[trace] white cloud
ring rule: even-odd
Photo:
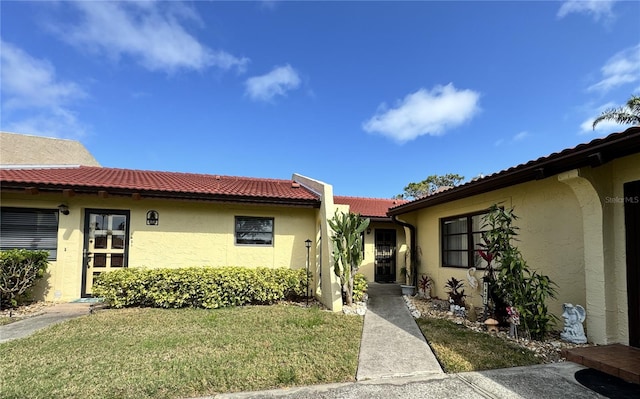
[[[202,70],[209,67],[217,67],[224,70],[235,68],[243,72],[249,59],[234,56],[224,51],[214,51],[202,44],[186,30],[181,21],[187,20],[200,22],[193,10],[179,3],[167,2],[108,2],[80,1],[72,3],[80,11],[81,19],[78,23],[58,30],[61,38],[78,47],[98,53],[103,53],[113,59],[117,60],[124,56],[130,57],[151,71],[164,71],[170,73],[180,70]]]
[[[521,141],[523,140],[529,136],[529,133],[525,131],[522,131],[515,135],[512,139],[513,142]]]
[[[628,48],[619,52],[609,59],[601,69],[602,79],[588,88],[588,91],[598,91],[605,92],[619,86],[635,83],[640,81],[640,43],[638,45]]]
[[[246,93],[252,99],[258,101],[269,101],[278,95],[284,96],[289,91],[297,89],[300,86],[301,80],[297,72],[289,65],[277,67],[265,75],[251,77],[245,81]]]
[[[597,125],[594,130],[593,125],[594,120],[604,112],[604,111],[615,108],[619,108],[618,105],[611,102],[607,103],[593,109],[589,112],[592,116],[582,122],[580,126],[580,134],[592,134],[594,133],[602,135],[625,130],[629,125],[622,125],[614,121],[604,120]]]
[[[3,106],[9,109],[35,107],[49,108],[56,107],[85,96],[84,92],[77,83],[57,81],[55,69],[48,61],[34,58],[19,48],[5,41],[0,41],[1,53],[1,70],[3,101]]]
[[[401,143],[412,140],[423,135],[443,135],[447,130],[458,126],[471,119],[480,109],[478,105],[480,94],[471,90],[457,90],[451,83],[445,86],[436,86],[431,91],[422,89],[408,95],[402,100],[398,102],[395,108],[388,109],[383,103],[376,114],[362,125],[365,132],[381,134]]]
[[[614,17],[612,7],[616,0],[567,0],[562,5],[558,11],[557,16],[559,18],[563,18],[568,15],[574,13],[583,13],[592,16],[596,22],[602,20],[606,22],[611,21]]]
[[[74,112],[68,107],[77,100],[87,97],[85,92],[77,83],[58,80],[55,69],[47,60],[36,59],[21,49],[5,41],[0,41],[1,55],[0,74],[2,99],[3,129],[21,133],[39,134],[48,136],[67,137],[78,137],[84,135],[85,129],[77,119]],[[16,121],[16,114],[20,114],[20,119]]]
[[[74,113],[64,108],[55,108],[57,109],[42,110],[29,117],[8,123],[3,129],[7,131],[49,137],[72,138],[78,139],[86,135],[87,128],[79,121]]]
[[[530,135],[527,131],[523,131],[516,134],[509,140],[508,141],[502,138],[499,139],[494,142],[494,146],[498,147],[504,144],[510,144],[514,143],[519,142],[530,136]]]

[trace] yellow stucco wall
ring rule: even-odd
[[[58,258],[50,264],[50,275],[46,282],[45,300],[69,301],[80,297],[84,242],[83,237],[85,208],[130,210],[129,267],[151,267],[218,266],[275,267],[302,268],[306,266],[306,249],[304,241],[308,238],[313,239],[316,234],[316,209],[272,206],[255,206],[232,204],[143,200],[138,201],[116,198],[101,199],[94,196],[79,196],[64,198],[60,195],[34,195],[30,196],[4,193],[1,198],[2,206],[56,209],[60,203],[68,204],[71,213],[59,216]],[[235,245],[235,216],[274,217],[274,242],[273,246]],[[159,226],[146,226],[146,212],[152,209],[159,213]],[[311,247],[311,258],[315,257],[315,248]]]
[[[617,342],[628,344],[629,339],[628,322],[628,314],[625,243],[624,205],[625,201],[623,187],[624,183],[640,180],[640,153],[615,160],[600,168],[596,168],[589,177],[596,187],[603,207],[604,225],[604,233],[605,273],[609,278],[606,286],[606,296],[608,317],[611,321],[606,327],[606,333],[609,342]]]
[[[451,276],[465,281],[465,292],[472,295],[468,298],[477,307],[483,302],[479,290],[471,290],[467,281],[467,269],[442,267],[441,252],[440,219],[483,210],[495,203],[514,208],[519,219],[514,223],[520,228],[517,245],[531,269],[550,276],[558,285],[558,298],[548,302],[550,310],[561,319],[555,328],[562,329],[561,304],[567,302],[587,307],[586,333],[590,341],[600,344],[618,342],[628,344],[628,330],[623,183],[640,180],[640,153],[617,159],[595,168],[588,167],[550,177],[404,214],[399,218],[418,227],[418,245],[422,254],[420,273],[426,273],[434,279],[433,295],[446,299],[445,283]],[[484,273],[479,269],[474,276],[479,279]]]
[[[418,228],[417,238],[421,256],[419,273],[427,274],[434,279],[431,295],[445,299],[447,295],[444,285],[452,276],[463,280],[468,298],[475,306],[481,306],[480,285],[477,290],[472,290],[467,280],[467,269],[447,267],[442,267],[441,250],[440,225],[442,218],[482,211],[497,203],[506,207],[514,207],[516,215],[520,218],[514,223],[520,228],[517,245],[531,268],[547,275],[558,284],[560,294],[558,300],[549,302],[550,310],[560,318],[562,302],[585,303],[585,289],[582,253],[582,227],[579,207],[570,189],[552,178],[539,181],[531,182],[431,207],[406,215],[402,215],[401,219],[415,223]],[[474,275],[479,281],[482,276],[483,271],[479,269]]]

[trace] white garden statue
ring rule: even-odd
[[[562,316],[564,320],[564,329],[560,335],[563,340],[573,343],[579,344],[586,343],[587,340],[582,323],[583,323],[586,317],[586,310],[580,305],[573,305],[569,303],[563,303],[563,312]]]

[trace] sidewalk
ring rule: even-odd
[[[387,378],[410,377],[426,375],[443,374],[442,369],[420,330],[405,304],[399,285],[370,283],[368,291],[369,298],[367,312],[365,316],[356,381]]]
[[[222,394],[214,397],[231,399],[250,398],[340,399],[361,398],[439,398],[462,399],[490,398],[521,399],[565,399],[574,398],[601,399],[606,398],[579,384],[574,377],[575,372],[585,368],[572,362],[454,374],[444,374],[434,355],[405,305],[398,285],[371,283],[369,290],[368,310],[365,317],[356,382],[309,386],[263,391]],[[89,314],[90,303],[64,303],[47,308],[44,314],[0,327],[0,343],[30,335],[39,329],[73,318]]]
[[[436,358],[407,308],[398,285],[369,283],[368,311],[365,315],[356,382],[299,387],[264,391],[221,394],[214,397],[222,399],[266,398],[325,399],[394,398],[399,397],[407,399],[439,398],[456,399],[496,398],[515,399],[567,399],[572,398],[601,399],[605,397],[580,385],[573,377],[576,371],[585,368],[572,362],[453,374],[444,374]]]
[[[61,303],[46,308],[42,314],[11,323],[0,327],[0,344],[12,340],[26,337],[32,334],[36,331],[50,325],[56,324],[69,319],[89,314],[90,303]]]

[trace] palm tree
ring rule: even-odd
[[[596,125],[601,122],[607,120],[612,120],[619,124],[625,124],[640,125],[640,96],[632,95],[630,99],[627,102],[625,106],[609,109],[605,111],[597,118],[593,121],[593,129],[595,129]]]

